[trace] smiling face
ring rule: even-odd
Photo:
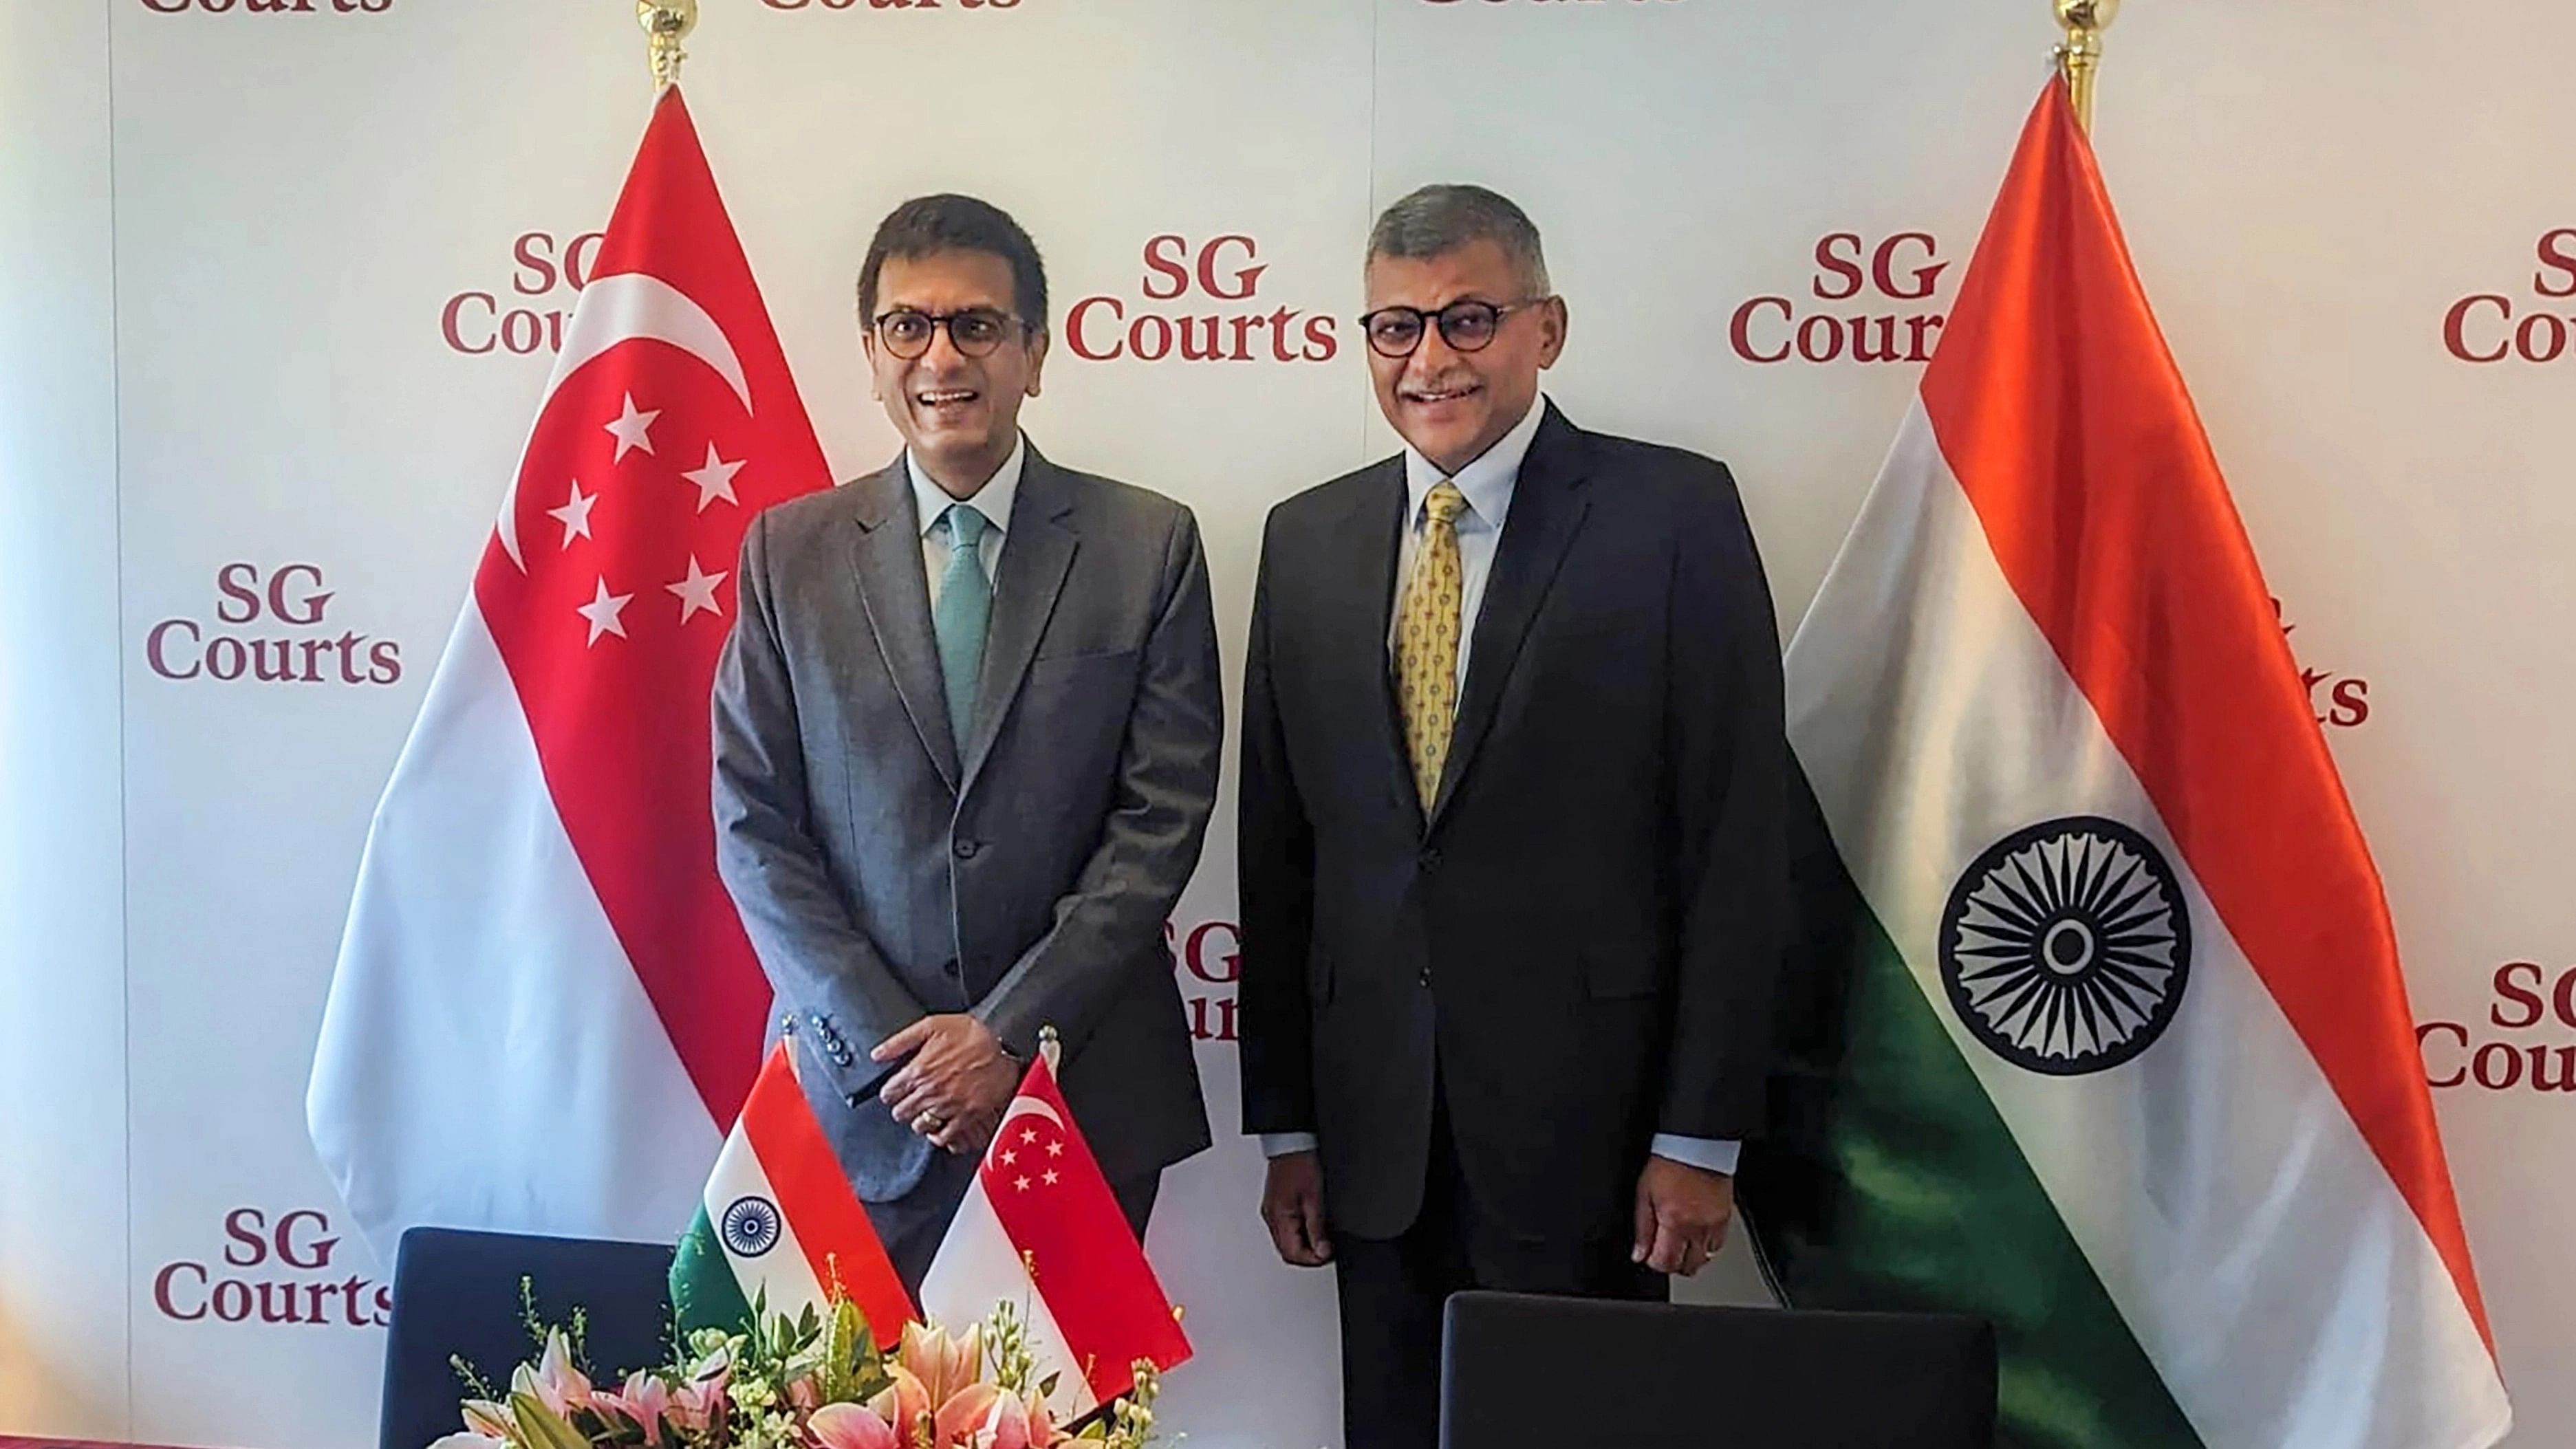
[[[1012,323],[994,350],[977,358],[959,351],[949,326],[936,328],[923,355],[909,359],[894,356],[871,325],[864,341],[871,368],[872,392],[930,479],[955,498],[971,497],[1002,466],[1017,443],[1019,410],[1024,399],[1037,396],[1049,337],[1043,328]],[[875,315],[902,310],[940,318],[978,309],[1016,318],[1020,314],[1009,260],[992,253],[952,248],[917,257],[887,256],[876,279]]]
[[[1373,257],[1366,267],[1366,308],[1411,307],[1429,315],[1463,299],[1517,305],[1504,316],[1492,340],[1480,350],[1462,353],[1450,347],[1435,325],[1427,326],[1418,348],[1402,359],[1367,351],[1378,403],[1397,433],[1445,474],[1452,476],[1490,448],[1523,419],[1537,398],[1539,373],[1552,365],[1563,349],[1567,325],[1565,305],[1556,298],[1532,304],[1530,285],[1499,242],[1481,238],[1428,258]]]

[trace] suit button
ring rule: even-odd
[[[972,860],[982,848],[979,841],[970,838],[957,840],[953,847],[954,855],[961,860]]]
[[[1418,862],[1420,869],[1426,873],[1436,872],[1440,866],[1442,857],[1438,848],[1426,848],[1419,855]]]
[[[1432,982],[1431,969],[1425,966],[1418,973],[1418,983],[1425,988],[1429,987]]]

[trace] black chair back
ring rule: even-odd
[[[384,1372],[379,1449],[417,1449],[462,1429],[458,1403],[467,1395],[450,1359],[460,1355],[496,1387],[505,1389],[512,1368],[539,1353],[523,1324],[521,1283],[528,1279],[541,1320],[567,1325],[575,1308],[585,1310],[587,1357],[601,1383],[666,1360],[671,1313],[667,1283],[674,1246],[426,1228],[404,1232],[398,1247]]]
[[[1451,1298],[1445,1323],[1441,1449],[1555,1449],[1574,1444],[1651,1444],[1663,1449],[1991,1449],[1995,1432],[1997,1367],[1994,1331],[1980,1320],[1937,1315],[1838,1313],[1586,1300],[1475,1292]]]

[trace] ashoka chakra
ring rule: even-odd
[[[2115,820],[2080,815],[2026,827],[1985,850],[1955,885],[1940,925],[1939,968],[1950,1002],[1969,1031],[1997,1055],[2032,1072],[2065,1076],[2103,1071],[2137,1057],[2169,1027],[2184,994],[2192,952],[2188,914],[2176,875],[2159,849],[2136,830]]]
[[[758,1257],[773,1248],[780,1237],[781,1219],[776,1206],[768,1199],[758,1196],[744,1196],[725,1209],[720,1229],[726,1247],[737,1256]]]

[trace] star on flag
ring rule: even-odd
[[[619,614],[633,595],[612,595],[603,577],[598,580],[595,596],[590,603],[580,606],[575,610],[589,623],[590,630],[587,643],[594,646],[604,634],[614,634],[622,638],[627,636]]]
[[[617,439],[617,448],[612,462],[621,462],[630,450],[641,450],[649,455],[656,452],[649,436],[649,427],[661,415],[660,410],[638,412],[630,392],[624,395],[621,416],[604,425],[605,429]]]
[[[689,557],[689,577],[665,586],[667,591],[682,600],[681,623],[685,623],[697,613],[703,611],[722,615],[722,607],[716,600],[715,591],[729,575],[728,570],[709,574],[703,571],[694,554]]]
[[[707,447],[705,464],[699,469],[684,472],[681,476],[698,488],[697,511],[702,512],[719,498],[729,503],[739,504],[733,486],[733,478],[745,465],[743,461],[725,462],[711,441]]]
[[[547,510],[547,514],[561,522],[565,529],[561,547],[567,548],[575,537],[591,538],[590,512],[598,500],[598,495],[583,495],[578,478],[571,481],[569,499],[562,507]]]

